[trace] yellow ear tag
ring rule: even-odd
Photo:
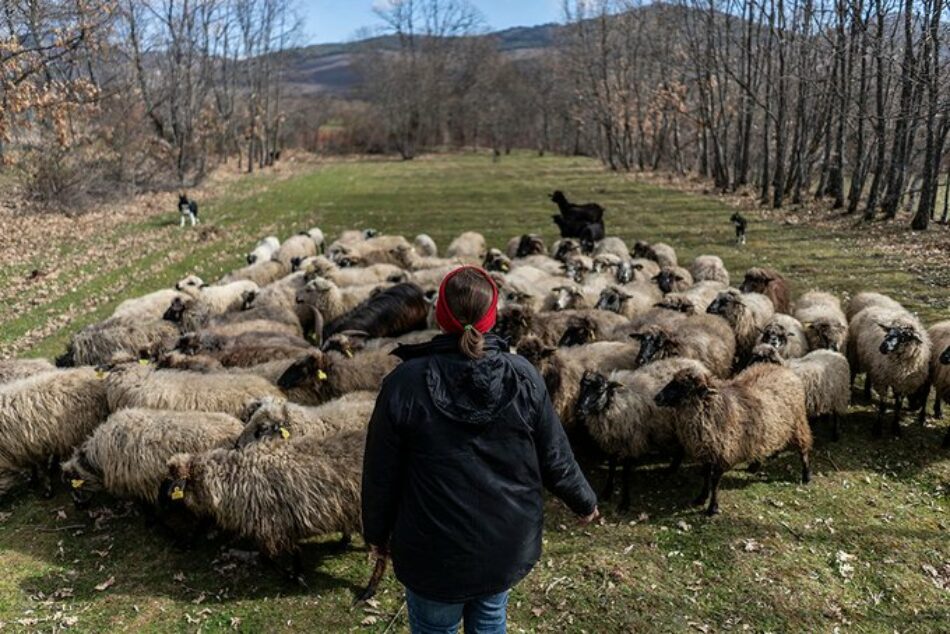
[[[71,482],[71,487],[74,489],[78,489],[82,487],[84,483],[84,479],[72,479]]]
[[[139,365],[146,366],[150,363],[148,359],[139,359],[138,361]]]
[[[347,349],[346,351],[345,349],[345,355],[349,358],[353,358],[354,355],[353,354],[351,350]]]
[[[108,373],[102,370],[96,370],[96,377],[99,379],[104,379],[107,375]]]
[[[323,381],[327,380],[328,376],[323,370],[318,370],[317,374],[317,378],[319,381]]]
[[[179,487],[175,486],[170,494],[171,500],[178,500],[183,499],[185,495],[183,490]]]
[[[281,427],[280,429],[280,433],[283,439],[288,439],[291,435],[289,431],[285,427]]]

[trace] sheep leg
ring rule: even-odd
[[[626,458],[623,463],[623,467],[621,496],[621,500],[617,510],[626,511],[630,508],[630,484],[632,477],[632,473],[634,469],[634,460],[631,458]]]
[[[802,466],[802,483],[807,485],[810,481],[811,475],[810,468],[810,464],[809,453],[803,449],[800,454],[801,458]]]
[[[711,492],[709,505],[706,511],[706,516],[712,516],[719,513],[718,498],[718,490],[723,473],[723,469],[717,465],[711,468]]]
[[[840,421],[839,416],[837,412],[831,412],[832,428],[832,440],[836,442],[840,439]]]
[[[872,382],[869,375],[865,375],[864,388],[864,397],[867,402],[872,402]]]
[[[54,487],[52,473],[57,466],[58,462],[55,456],[49,456],[46,463],[45,468],[37,471],[38,475],[38,483],[43,499],[51,499],[54,495]]]
[[[878,414],[875,423],[873,434],[874,438],[880,438],[883,434],[883,421],[886,410],[886,403],[883,399],[879,402],[878,409]]]
[[[710,483],[712,474],[712,464],[706,464],[704,468],[704,480],[703,487],[700,493],[691,503],[694,506],[703,506],[709,496]]]
[[[935,419],[942,419],[942,399],[938,394],[935,400],[933,414]]]
[[[892,432],[895,437],[901,437],[902,433],[900,423],[902,403],[902,397],[898,395],[895,395],[895,407],[894,416],[892,422]]]
[[[607,480],[601,493],[601,500],[606,502],[612,497],[615,479],[616,465],[616,456],[610,456],[608,462],[608,473]]]
[[[673,454],[671,462],[666,471],[670,474],[676,473],[680,467],[685,456],[685,450],[681,447],[677,447]]]

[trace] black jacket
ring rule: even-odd
[[[382,546],[389,544],[397,578],[412,591],[431,600],[456,603],[500,592],[512,587],[529,572],[540,556],[543,524],[542,487],[548,488],[580,516],[592,513],[597,499],[579,468],[539,373],[524,358],[507,353],[502,339],[486,335],[485,356],[475,362],[458,353],[456,336],[442,335],[425,344],[401,347],[394,353],[405,361],[385,379],[368,430],[362,485],[363,530],[367,543]]]

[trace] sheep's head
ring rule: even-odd
[[[545,254],[546,248],[543,239],[535,235],[525,234],[521,236],[516,252],[516,257],[522,258],[532,255]]]
[[[560,266],[565,277],[577,283],[583,282],[587,270],[585,264],[579,259],[571,258]]]
[[[337,289],[336,285],[330,281],[323,278],[314,278],[305,284],[302,288],[298,290],[295,296],[295,302],[299,305],[306,305],[320,309],[324,309],[328,303],[328,299]]]
[[[597,332],[596,326],[591,318],[583,317],[576,317],[569,320],[567,326],[558,343],[558,347],[568,347],[588,344],[595,341]]]
[[[795,336],[794,332],[790,332],[784,325],[776,322],[770,322],[763,330],[760,338],[760,342],[768,345],[778,350],[785,351],[789,343],[789,338]]]
[[[555,190],[549,197],[551,201],[560,206],[560,205],[567,204],[568,202],[564,193],[560,190]]]
[[[654,304],[655,307],[691,315],[696,314],[696,308],[692,300],[682,295],[672,293],[665,296],[661,301]]]
[[[372,228],[364,229],[362,233],[365,240],[377,237],[379,234],[379,230]]]
[[[745,275],[744,281],[740,287],[740,291],[747,293],[753,292],[758,293],[764,293],[770,284],[782,278],[778,273],[770,269],[760,268],[756,267],[748,270]]]
[[[189,482],[192,477],[194,455],[190,454],[176,454],[167,461],[167,474],[160,486],[158,498],[160,506],[166,508],[175,504],[182,504],[186,498]]]
[[[354,357],[356,353],[364,349],[366,341],[370,336],[368,332],[353,330],[346,331],[335,333],[325,340],[320,349],[324,352],[336,352],[348,358]]]
[[[496,247],[488,250],[483,262],[483,266],[487,271],[502,272],[508,272],[510,269],[510,259]]]
[[[80,447],[75,449],[70,459],[61,465],[61,473],[62,481],[69,487],[74,504],[79,509],[84,508],[92,498],[93,494],[102,490],[101,474],[100,470],[90,463],[83,449]]]
[[[810,349],[826,349],[834,351],[839,351],[844,334],[847,329],[844,325],[833,321],[821,319],[812,322],[808,322],[803,325]]]
[[[655,325],[646,327],[640,332],[628,335],[639,342],[639,349],[636,361],[637,368],[655,361],[679,355],[680,346],[676,337],[661,327]]]
[[[617,390],[623,387],[621,383],[609,380],[606,376],[596,372],[587,370],[582,377],[575,412],[578,418],[583,419],[592,415],[601,413],[608,409]]]
[[[413,247],[403,244],[401,244],[389,250],[389,253],[395,263],[402,268],[406,269],[410,269],[417,254],[416,253]]]
[[[579,242],[571,238],[565,238],[560,241],[554,254],[554,258],[563,262],[567,261],[569,257],[581,254],[581,246]]]
[[[891,354],[909,346],[914,346],[923,343],[922,338],[915,327],[898,323],[892,323],[890,324],[878,324],[885,334],[879,349],[880,353],[884,355]]]
[[[201,288],[207,286],[200,277],[192,274],[187,276],[175,284],[175,289],[181,291],[190,291],[188,290],[196,291]]]
[[[325,355],[314,352],[294,362],[278,379],[277,386],[283,390],[287,390],[308,385],[313,386],[317,392],[321,391],[329,379],[330,363]]]
[[[276,439],[289,439],[292,434],[289,423],[290,418],[286,402],[271,398],[260,400],[247,421],[242,432],[235,442],[235,449],[240,449],[255,442]]]
[[[662,388],[654,398],[654,402],[660,407],[678,407],[696,399],[701,399],[718,392],[713,386],[711,377],[706,373],[694,368],[686,368],[677,372],[667,385]]]
[[[497,335],[516,344],[520,342],[521,338],[530,330],[533,317],[533,311],[523,306],[515,304],[507,306],[498,312],[498,316],[494,330]]]
[[[193,303],[193,300],[185,300],[179,297],[175,297],[163,315],[163,320],[169,321],[175,323],[181,323],[183,318],[184,314]]]
[[[746,309],[742,301],[740,294],[732,290],[720,292],[715,299],[707,308],[706,313],[721,316],[731,324],[735,322],[739,314]]]
[[[765,363],[777,365],[782,365],[783,359],[778,349],[772,345],[765,343],[760,343],[753,348],[749,362],[750,365],[758,363]]]
[[[633,297],[618,287],[608,287],[603,290],[595,306],[596,309],[608,311],[616,313],[621,313],[625,303]]]
[[[291,271],[295,272],[300,270],[303,263],[306,258],[300,256],[296,256],[291,258]]]
[[[584,302],[584,294],[578,287],[565,285],[552,289],[554,296],[554,301],[553,310],[558,311],[566,310],[576,308]]]
[[[691,280],[687,279],[682,270],[672,267],[663,267],[657,275],[652,278],[663,293],[668,293],[676,291],[681,292],[687,289],[691,284]]]
[[[539,370],[546,359],[550,358],[557,349],[553,347],[545,345],[541,339],[532,335],[522,338],[517,347],[517,353],[526,359]]]
[[[252,265],[256,263],[258,260],[258,255],[255,253],[251,252],[246,255],[246,262],[248,265]]]
[[[620,257],[615,254],[609,253],[602,253],[593,258],[593,272],[601,272],[613,270],[616,277],[620,268],[624,262]]]
[[[630,253],[631,257],[636,258],[642,258],[655,261],[659,258],[655,250],[647,241],[637,241]]]
[[[950,365],[950,346],[948,346],[941,354],[939,358],[939,362],[944,365]]]

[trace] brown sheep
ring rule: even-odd
[[[764,295],[772,301],[775,312],[789,314],[791,307],[790,290],[787,282],[781,274],[771,269],[755,267],[748,270],[740,289],[743,293],[759,293]]]

